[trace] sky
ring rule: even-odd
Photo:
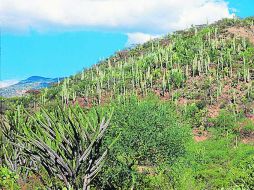
[[[111,55],[115,52],[135,44],[142,43],[148,40],[165,34],[174,31],[186,28],[194,24],[211,23],[223,18],[232,18],[235,14],[240,17],[254,16],[254,0],[141,0],[32,0],[1,0],[0,7],[1,35],[1,54],[0,77],[0,87],[8,86],[18,81],[32,76],[57,77],[62,77],[71,75],[98,62],[98,61]]]

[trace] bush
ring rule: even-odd
[[[233,113],[226,110],[221,110],[219,115],[214,121],[214,126],[216,127],[220,130],[226,132],[232,132],[236,126],[236,117]]]
[[[13,190],[20,189],[20,188],[17,182],[18,177],[19,176],[9,170],[7,167],[0,167],[0,189],[4,189]]]
[[[170,78],[172,83],[178,88],[182,87],[183,84],[185,79],[184,75],[182,71],[182,70],[177,69],[173,69],[171,74],[171,78]]]
[[[254,189],[254,153],[253,146],[249,145],[240,144],[238,147],[234,147],[234,143],[231,142],[235,137],[233,134],[228,137],[223,137],[219,139],[213,139],[205,141],[201,143],[190,143],[187,149],[186,155],[172,166],[170,174],[171,176],[171,183],[172,189],[193,189],[197,190],[206,189]]]
[[[188,121],[191,125],[193,127],[206,127],[207,124],[205,119],[206,119],[207,110],[206,109],[202,109],[204,108],[202,102],[198,102],[197,104],[195,103],[190,104],[185,107],[183,115],[186,121]]]
[[[102,186],[107,187],[111,189],[126,188],[134,187],[137,188],[138,184],[142,183],[143,188],[150,187],[151,184],[143,182],[147,180],[145,173],[156,176],[157,172],[162,170],[161,165],[170,165],[176,161],[178,157],[184,155],[185,151],[185,146],[188,139],[189,130],[177,117],[170,104],[160,102],[151,98],[152,99],[147,99],[139,103],[137,99],[134,99],[124,105],[113,105],[115,108],[111,121],[112,127],[107,137],[109,141],[117,135],[121,134],[113,149],[109,159],[109,164],[104,169],[104,175],[101,175]],[[140,171],[144,169],[144,173]]]

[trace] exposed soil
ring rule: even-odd
[[[164,92],[164,96],[162,90],[158,89],[155,89],[153,90],[156,96],[157,96],[162,100],[170,100],[171,96],[170,96],[169,92]]]
[[[220,105],[218,104],[216,105],[212,105],[208,106],[208,117],[213,118],[217,118],[215,117],[219,116],[220,109]]]
[[[252,43],[254,44],[254,26],[251,26],[253,27],[249,27],[251,28],[249,29],[242,27],[232,27],[227,29],[228,32],[234,34],[234,35],[246,38]]]
[[[155,174],[155,168],[151,166],[138,165],[136,168],[137,168],[137,172],[143,174],[147,174],[151,176],[154,176]]]
[[[242,142],[245,144],[250,144],[254,145],[254,134],[251,134],[253,135],[247,136],[242,138]]]
[[[254,131],[250,132],[242,131],[240,132],[241,136],[241,141],[245,144],[253,144],[254,146]]]
[[[27,181],[24,181],[21,179],[18,180],[19,185],[21,186],[21,190],[29,190],[35,188],[33,187],[36,183],[36,185],[40,184],[43,185],[41,184],[47,185],[45,184],[44,184],[41,176],[37,175],[33,175],[29,177],[25,180]]]
[[[193,131],[192,131],[194,136],[194,140],[197,142],[201,142],[206,140],[211,137],[210,136],[210,135],[208,131],[197,129],[193,129]]]
[[[181,97],[180,99],[179,97],[178,104],[182,105],[186,105],[188,103],[188,99]]]
[[[246,114],[246,117],[252,121],[254,122],[254,114]]]

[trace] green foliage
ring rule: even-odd
[[[238,157],[238,158],[234,160],[233,166],[231,170],[232,170],[233,183],[236,184],[234,185],[243,189],[254,189],[254,154],[253,150],[250,149],[250,151],[244,154],[244,151],[240,151],[240,153],[242,153],[241,157]],[[242,146],[241,148],[243,148]]]
[[[149,184],[144,183],[145,177],[140,172],[141,168],[146,168],[151,173],[156,173],[157,170],[161,172],[160,166],[173,164],[179,156],[184,155],[186,142],[188,142],[189,136],[189,127],[180,121],[172,106],[167,103],[162,103],[152,98],[144,100],[140,102],[135,98],[132,98],[124,104],[126,105],[110,105],[115,107],[115,111],[111,121],[113,127],[111,128],[107,137],[109,140],[119,134],[120,135],[118,140],[114,146],[109,158],[109,164],[103,169],[102,180],[106,183],[104,185],[113,188],[127,187],[143,185],[143,187],[149,186]],[[157,173],[155,178],[158,178]]]
[[[206,119],[207,113],[206,109],[202,109],[204,108],[204,103],[203,101],[201,102],[193,103],[188,105],[184,107],[183,113],[183,117],[185,118],[187,122],[191,124],[192,127],[206,127]]]
[[[172,167],[172,182],[174,189],[196,189],[194,190],[203,189],[253,189],[253,185],[254,177],[253,173],[254,165],[254,151],[252,146],[248,145],[242,145],[236,148],[232,142],[235,136],[230,136],[230,137],[218,139],[211,140],[200,143],[193,143],[189,144],[188,150],[186,155],[178,162]]]
[[[83,184],[85,190],[89,186],[91,181],[101,168],[109,149],[101,150],[103,136],[109,124],[109,120],[106,120],[96,113],[96,117],[91,120],[86,115],[81,108],[77,106],[78,107],[67,107],[63,109],[60,107],[55,108],[54,112],[49,112],[43,109],[35,114],[23,114],[20,108],[8,115],[8,120],[4,121],[4,133],[7,138],[18,147],[22,149],[27,155],[31,159],[37,160],[47,172],[50,177],[56,176],[65,183],[66,186],[70,188],[79,188]]]
[[[183,70],[173,69],[171,75],[170,74],[170,79],[172,83],[173,84],[178,88],[179,88],[183,85],[185,78],[184,80],[184,75],[182,71]]]
[[[244,120],[243,124],[244,122],[244,127],[243,125],[242,131],[247,134],[249,134],[254,133],[254,122],[252,120],[248,119]]]
[[[231,132],[235,129],[236,125],[236,119],[237,119],[235,114],[227,110],[221,110],[218,117],[215,119],[214,120],[214,126],[220,130],[226,132]]]
[[[1,167],[0,165],[0,189],[2,189],[15,190],[20,189],[20,188],[17,182],[18,176],[18,175],[12,172],[6,167]]]

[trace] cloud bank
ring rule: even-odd
[[[222,0],[31,0],[1,0],[0,7],[0,11],[1,27],[5,30],[45,30],[64,29],[68,30],[72,29],[101,30],[105,30],[129,33],[138,33],[161,34],[188,27],[192,24],[200,24],[208,22],[210,23],[225,17],[231,17],[227,3]],[[129,35],[131,39],[136,34]]]
[[[4,81],[0,81],[0,88],[2,88],[10,86],[18,83],[20,81],[16,80],[2,80]]]
[[[155,35],[147,34],[138,32],[136,33],[127,33],[128,39],[127,44],[126,42],[126,46],[129,46],[137,44],[141,44],[146,42],[155,38],[159,38],[161,36],[159,35]]]

